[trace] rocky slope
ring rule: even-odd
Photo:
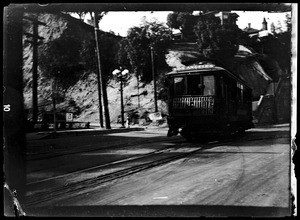
[[[97,83],[97,75],[93,72],[85,72],[75,85],[65,90],[64,93],[65,98],[63,102],[58,103],[56,107],[58,111],[73,112],[76,121],[88,121],[92,123],[99,123],[99,107]],[[50,41],[61,37],[67,31],[72,30],[81,39],[94,38],[94,28],[70,16],[62,14],[42,14],[37,17],[39,21],[47,24],[39,27],[39,35],[44,38],[43,43],[45,44]],[[131,77],[128,81],[124,89],[124,104],[126,117],[136,113],[142,116],[148,112],[153,112],[154,106],[153,84],[140,84],[139,92],[141,93],[140,98],[140,102],[138,105],[137,90],[137,81],[135,77]],[[27,38],[24,34],[23,41],[24,48],[23,51],[23,61],[24,59],[23,71],[24,91],[23,89],[25,109],[29,110],[28,118],[30,118],[30,112],[32,104],[32,46],[26,42]],[[51,111],[53,107],[51,98],[53,81],[46,79],[40,67],[38,70],[38,99],[39,111]],[[114,80],[110,80],[107,87],[110,118],[113,123],[116,122],[118,117],[121,113],[119,83]],[[166,103],[158,99],[158,110],[166,115]],[[24,32],[32,33],[32,29],[30,23],[24,23]],[[158,82],[158,92],[160,89]],[[40,47],[40,51],[44,48]]]

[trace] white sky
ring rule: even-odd
[[[99,24],[101,30],[106,31],[112,31],[116,34],[118,34],[122,36],[126,36],[129,28],[134,26],[138,26],[142,23],[142,19],[145,15],[148,21],[154,18],[161,22],[166,23],[167,19],[167,15],[173,11],[156,11],[152,13],[148,11],[142,11],[136,12],[130,11],[126,12],[122,11],[122,12],[119,11],[115,12],[111,11],[106,14],[102,19]],[[273,21],[276,27],[279,21],[283,29],[286,27],[284,22],[286,13],[272,13],[257,11],[246,12],[240,11],[232,11],[239,15],[237,22],[237,24],[241,30],[247,27],[249,22],[251,23],[251,27],[260,30],[262,27],[262,23],[264,16],[268,24],[268,30],[270,30],[270,26]]]
[[[284,22],[286,19],[286,13],[272,13],[257,11],[245,12],[237,11],[233,11],[236,13],[241,17],[238,17],[237,24],[241,30],[247,27],[249,22],[250,24],[251,22],[251,27],[255,29],[259,29],[259,31],[262,27],[263,18],[265,18],[268,24],[268,30],[270,30],[270,26],[273,21],[276,28],[277,25],[278,27],[278,22],[280,22],[283,29],[286,28],[285,22]]]
[[[104,31],[108,31],[112,30],[115,34],[118,34],[122,36],[126,36],[127,34],[128,29],[134,26],[138,26],[142,23],[142,19],[145,15],[148,21],[155,18],[156,19],[161,22],[166,23],[167,21],[167,15],[173,11],[157,11],[152,13],[147,11],[141,11],[139,12],[108,12],[102,19],[99,24],[100,29]]]

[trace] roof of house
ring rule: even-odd
[[[261,31],[257,29],[256,29],[249,27],[251,28],[247,27],[244,29],[243,30],[249,34],[257,33]]]

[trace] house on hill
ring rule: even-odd
[[[249,35],[249,37],[257,36],[260,30],[252,28],[251,25],[251,23],[248,23],[248,26],[242,30],[245,32]]]
[[[263,18],[262,24],[262,28],[260,30],[252,28],[251,25],[251,23],[248,23],[248,27],[244,28],[243,31],[247,33],[251,38],[254,37],[263,37],[268,36],[271,32],[268,31],[268,24],[265,18]]]

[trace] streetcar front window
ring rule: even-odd
[[[202,95],[206,96],[211,95],[215,95],[215,77],[212,75],[188,75],[187,78],[187,95]]]
[[[185,90],[186,86],[185,85],[185,77],[175,77],[174,80],[174,95],[184,95],[186,93]]]
[[[174,94],[175,96],[186,95],[198,95],[202,96],[202,95],[206,96],[211,95],[215,95],[215,77],[212,75],[202,75],[198,74],[200,75],[190,75],[174,77]]]
[[[206,75],[208,76],[203,76],[203,83],[205,86],[203,91],[203,95],[215,95],[215,77],[211,75]]]

